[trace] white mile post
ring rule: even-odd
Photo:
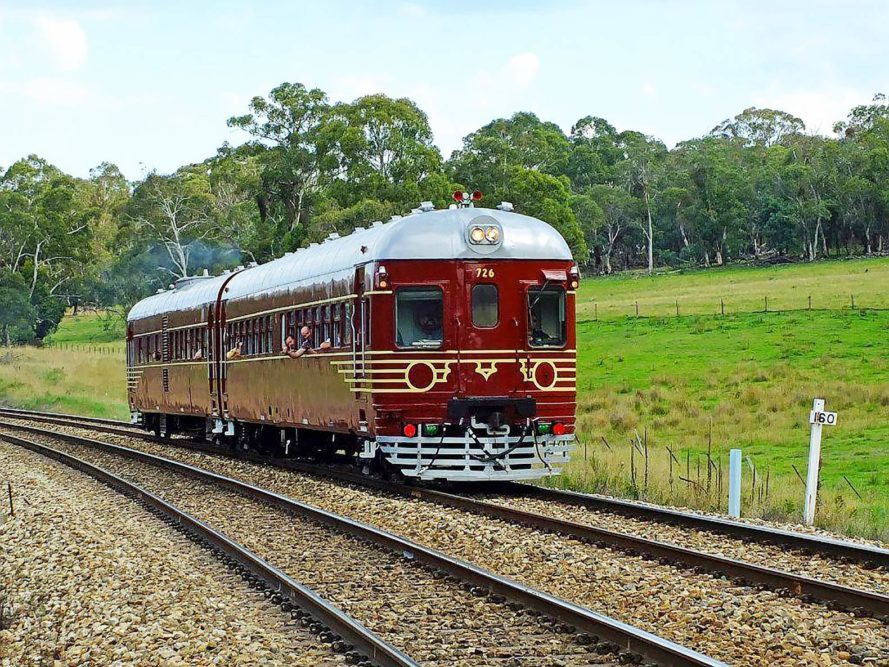
[[[836,424],[837,414],[833,412],[824,412],[825,400],[816,398],[813,402],[813,408],[810,414],[811,433],[807,475],[804,514],[804,524],[810,526],[814,524],[817,496],[821,450],[822,427],[826,424],[831,425]]]
[[[728,512],[729,516],[736,518],[740,518],[741,484],[742,462],[742,453],[740,449],[731,449],[729,465]]]

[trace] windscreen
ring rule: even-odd
[[[441,289],[436,287],[404,288],[398,290],[396,294],[396,345],[400,348],[433,348],[440,347],[442,340],[443,298]]]
[[[566,342],[566,318],[565,295],[564,288],[530,288],[528,292],[529,345],[533,347],[563,347]]]

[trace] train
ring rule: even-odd
[[[217,275],[189,276],[137,303],[127,316],[127,390],[133,422],[163,438],[181,432],[274,457],[348,458],[366,472],[377,471],[409,481],[467,482],[538,479],[561,472],[575,442],[576,382],[575,297],[581,275],[564,238],[546,222],[516,212],[509,202],[482,209],[478,194],[459,191],[448,208],[440,209],[425,201],[410,214],[368,224],[342,236],[332,232],[325,240],[263,264],[240,267]]]

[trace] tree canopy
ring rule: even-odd
[[[0,170],[0,342],[40,340],[54,329],[66,308],[87,305],[124,311],[136,300],[182,276],[268,260],[312,242],[414,209],[422,200],[447,207],[453,189],[481,189],[489,206],[508,200],[518,212],[546,220],[564,236],[580,266],[588,273],[684,264],[708,265],[778,254],[811,261],[829,255],[885,252],[889,227],[889,104],[881,93],[836,123],[834,138],[807,133],[803,120],[778,109],[749,108],[715,126],[707,135],[681,142],[670,150],[659,139],[631,130],[620,131],[606,119],[591,114],[577,120],[568,131],[527,111],[496,119],[464,137],[461,147],[445,160],[436,146],[427,116],[412,100],[377,94],[333,104],[322,90],[287,81],[250,101],[244,114],[227,120],[246,135],[242,145],[222,144],[214,155],[166,174],[153,172],[129,183],[113,164],[101,163],[85,178],[75,178],[32,154]]]

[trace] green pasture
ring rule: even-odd
[[[581,442],[561,482],[574,488],[723,511],[725,499],[713,488],[707,493],[697,468],[710,442],[712,460],[726,466],[728,449],[739,447],[757,471],[758,487],[745,487],[744,515],[798,521],[804,490],[792,466],[805,476],[809,432],[808,415],[814,397],[825,398],[828,409],[839,412],[838,425],[824,430],[820,526],[838,531],[889,540],[889,258],[758,268],[729,268],[641,277],[586,278],[579,291],[578,356],[578,428]],[[0,403],[120,418],[127,417],[121,325],[109,328],[99,314],[65,318],[48,348],[16,348],[0,351]],[[643,485],[641,457],[631,460],[630,439],[647,434],[650,456],[648,485]],[[622,312],[639,300],[642,317]],[[760,297],[769,294],[770,312],[761,312]],[[727,315],[715,314],[720,297],[725,300]],[[745,485],[753,481],[749,464],[745,464]],[[598,319],[594,321],[589,303],[598,303]],[[814,310],[807,310],[807,295],[813,294]],[[677,458],[671,469],[668,445]],[[680,301],[680,317],[675,314],[675,300]],[[630,465],[637,471],[634,485]],[[762,482],[769,478],[768,495]]]

